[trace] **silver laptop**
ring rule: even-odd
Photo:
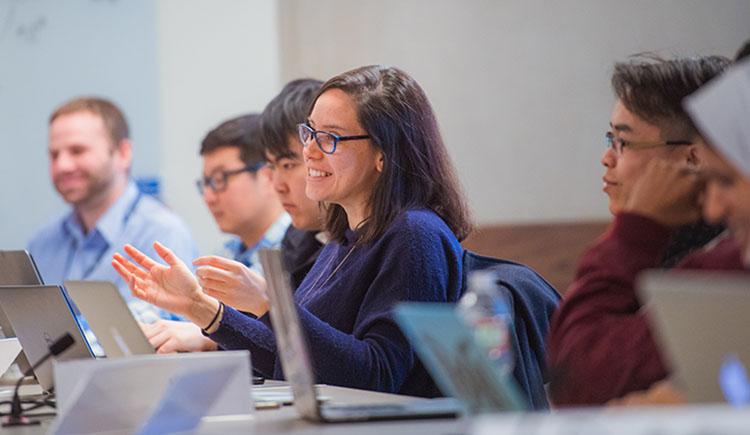
[[[692,402],[726,402],[725,390],[744,386],[737,386],[731,378],[743,365],[750,373],[750,274],[697,271],[648,271],[639,276],[638,283],[639,293],[649,316],[656,339],[672,367],[675,381],[686,393],[688,400]]]
[[[105,281],[65,281],[65,288],[69,296],[85,318],[108,358],[152,354],[156,352],[142,331],[118,289],[113,283]]]
[[[336,422],[427,418],[454,418],[461,412],[461,405],[454,399],[418,399],[401,402],[358,405],[340,405],[319,402],[315,384],[315,379],[303,331],[302,331],[288,276],[282,265],[280,250],[275,249],[262,249],[259,255],[266,279],[271,310],[271,319],[283,370],[292,390],[295,407],[303,418],[321,422]]]
[[[31,256],[26,250],[18,250],[16,251],[0,251],[0,286],[9,285],[39,285],[43,284],[41,277]],[[0,308],[0,334],[5,337],[11,337],[15,336],[13,329],[1,307]]]
[[[75,318],[72,310],[60,286],[3,286],[0,290],[0,304],[5,312],[28,359],[34,364],[48,353],[50,345],[66,332],[71,334],[75,341],[73,346],[57,357],[58,360],[67,360],[83,358],[93,358],[92,353]],[[53,384],[52,360],[49,360],[33,371],[40,385],[45,391],[51,391]]]
[[[26,250],[15,250],[13,251],[0,251],[0,286],[7,285],[42,285],[43,281],[34,261],[32,256]],[[0,337],[15,337],[15,333],[1,306],[0,307]],[[31,367],[23,350],[15,360],[23,373]]]

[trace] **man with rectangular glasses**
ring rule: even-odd
[[[263,274],[258,257],[259,249],[279,247],[292,219],[283,209],[274,188],[270,170],[265,163],[265,151],[258,114],[247,114],[224,122],[209,132],[201,143],[200,154],[203,160],[203,176],[196,181],[197,188],[220,230],[232,236],[226,243],[220,255],[202,257],[193,265],[197,266],[196,275],[207,293],[218,296],[217,291],[228,291],[232,280],[256,279]],[[218,349],[216,343],[201,334],[200,329],[191,322],[163,321],[141,326],[153,346],[161,353],[180,351],[209,351]],[[217,268],[223,276],[221,281],[208,278],[201,272],[201,266]]]
[[[265,156],[260,127],[260,114],[249,114],[224,122],[208,133],[202,142],[200,151],[203,161],[203,177],[197,181],[197,187],[221,231],[235,236],[225,244],[225,257],[230,258],[261,274],[262,269],[258,260],[258,251],[265,247],[278,247],[292,220],[284,210],[274,190],[270,172],[265,163]]]
[[[563,302],[554,317],[549,336],[548,362],[552,380],[550,387],[551,399],[558,405],[586,405],[601,404],[634,391],[643,390],[667,376],[665,365],[651,338],[646,318],[636,297],[633,282],[638,272],[646,268],[670,267],[688,253],[706,244],[723,230],[701,223],[699,208],[693,204],[686,205],[693,213],[687,221],[682,213],[679,220],[665,213],[644,216],[643,210],[636,211],[631,203],[633,187],[652,164],[663,162],[679,165],[686,171],[698,170],[704,155],[698,130],[682,106],[682,100],[728,67],[729,59],[718,56],[667,60],[637,60],[616,64],[612,84],[617,100],[610,120],[610,129],[605,136],[607,147],[601,161],[605,168],[603,190],[609,197],[609,209],[616,216],[608,232],[582,256],[574,282],[564,296]],[[655,230],[650,218],[656,218],[665,229]],[[647,189],[678,189],[678,185],[656,186]]]

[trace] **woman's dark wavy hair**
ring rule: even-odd
[[[423,90],[412,77],[397,68],[374,65],[361,67],[333,77],[322,85],[313,102],[313,106],[319,97],[328,90],[339,89],[351,97],[355,103],[359,123],[370,136],[374,146],[384,154],[383,170],[378,179],[369,200],[370,215],[357,230],[357,243],[368,243],[380,237],[398,215],[407,209],[424,208],[432,210],[444,221],[459,240],[463,240],[471,230],[471,223],[465,199],[443,140],[432,108]],[[343,241],[349,224],[344,209],[336,204],[329,204],[324,226],[334,240]]]

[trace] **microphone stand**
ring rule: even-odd
[[[11,404],[11,412],[7,419],[2,423],[2,427],[22,426],[31,425],[36,425],[40,424],[40,420],[30,420],[22,415],[23,411],[22,405],[19,394],[19,390],[22,383],[25,378],[32,375],[34,370],[40,366],[49,359],[62,353],[74,344],[75,340],[69,333],[65,333],[49,346],[49,352],[26,371],[23,374],[16,384]]]

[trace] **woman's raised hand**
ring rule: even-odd
[[[154,242],[154,247],[158,255],[165,261],[167,265],[163,265],[152,259],[131,245],[125,245],[124,250],[134,261],[134,263],[118,253],[114,254],[112,264],[115,269],[128,285],[133,295],[149,303],[164,309],[186,317],[200,326],[205,322],[205,311],[210,311],[211,306],[218,308],[218,302],[212,301],[203,293],[197,280],[188,267],[169,249],[158,242]],[[200,311],[198,305],[202,305],[204,309]]]
[[[200,285],[205,293],[218,299],[230,306],[238,310],[251,313],[259,317],[268,312],[268,300],[266,290],[266,282],[264,278],[241,263],[236,261],[217,256],[204,256],[196,259],[192,262],[197,267],[196,272]]]

